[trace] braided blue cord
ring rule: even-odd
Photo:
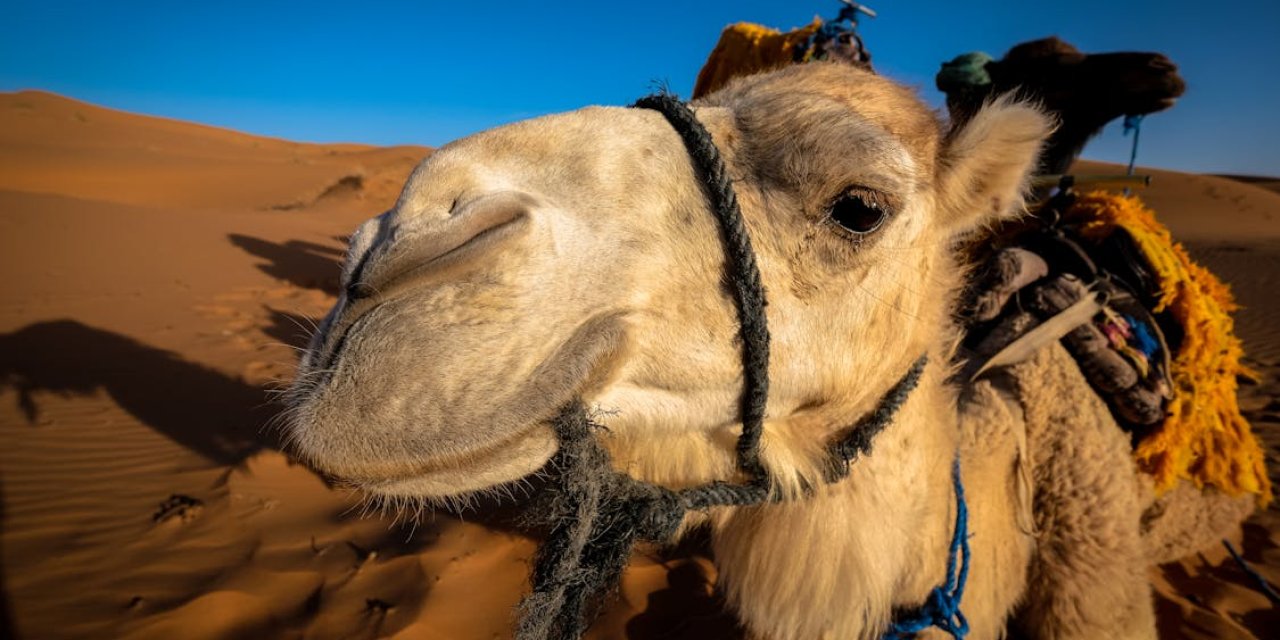
[[[961,640],[969,633],[969,625],[960,608],[970,563],[970,549],[968,541],[967,523],[968,513],[960,471],[960,464],[958,456],[953,463],[953,485],[957,503],[957,510],[953,534],[948,556],[945,579],[943,584],[933,589],[923,605],[911,615],[897,618],[883,636],[884,640],[896,640],[910,638],[921,631],[936,626],[957,640]]]
[[[1145,114],[1126,115],[1123,121],[1123,135],[1127,136],[1131,131],[1133,134],[1133,138],[1130,157],[1127,169],[1126,175],[1133,175],[1135,170],[1136,160],[1138,148],[1141,124]],[[1125,196],[1130,195],[1130,189],[1126,187],[1123,192]]]
[[[1127,175],[1133,175],[1135,168],[1139,139],[1141,123],[1145,116],[1141,114],[1126,115],[1123,121],[1123,134],[1127,137],[1132,131],[1133,139],[1130,157],[1127,169]]]
[[[1280,605],[1280,594],[1275,591],[1268,582],[1265,577],[1252,568],[1231,543],[1228,539],[1223,539],[1222,542],[1234,560],[1243,571],[1254,580],[1260,591],[1266,595],[1273,605]]]

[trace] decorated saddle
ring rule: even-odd
[[[993,367],[1018,361],[1048,341],[1061,339],[1097,393],[1108,402],[1118,422],[1131,433],[1138,467],[1154,478],[1157,491],[1165,491],[1182,479],[1201,487],[1212,486],[1230,495],[1254,493],[1263,504],[1272,497],[1262,450],[1237,402],[1237,378],[1256,375],[1241,362],[1244,353],[1230,315],[1237,307],[1226,284],[1196,262],[1137,197],[1099,191],[1079,195],[1068,188],[1036,207],[1032,215],[977,241],[971,252],[979,267],[966,302],[970,325],[961,356],[966,359],[964,374],[972,378]]]
[[[857,31],[859,15],[875,17],[875,12],[868,7],[846,0],[842,0],[844,6],[835,18],[828,20],[816,17],[811,23],[803,27],[784,32],[757,24],[745,22],[727,26],[697,77],[692,97],[696,99],[720,88],[733,78],[770,70],[796,63],[817,60],[836,60],[871,70],[871,57]]]

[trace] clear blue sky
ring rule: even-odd
[[[697,72],[725,24],[747,20],[782,28],[804,25],[816,14],[832,15],[839,6],[834,0],[776,1],[743,0],[622,2],[344,2],[83,2],[6,0],[0,23],[0,90],[42,89],[125,110],[179,118],[297,140],[436,145],[497,124],[590,104],[625,104],[661,83],[686,96]],[[1189,170],[1280,175],[1280,1],[1003,1],[884,0],[871,3],[881,17],[864,22],[862,32],[881,72],[920,88],[927,101],[942,104],[931,78],[941,62],[965,51],[984,50],[998,56],[1019,41],[1056,34],[1087,51],[1152,50],[1167,53],[1181,66],[1190,88],[1174,110],[1146,119],[1140,162]],[[1127,142],[1114,124],[1086,152],[1087,157],[1118,161],[1127,159]]]

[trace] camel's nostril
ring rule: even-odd
[[[400,240],[406,246],[384,250],[382,257],[357,278],[353,278],[347,293],[351,299],[375,296],[388,297],[393,289],[415,275],[435,271],[442,275],[452,267],[456,267],[502,245],[504,241],[527,231],[531,224],[532,213],[539,203],[531,196],[520,192],[504,191],[477,197],[461,205],[450,205],[456,211],[444,220],[420,218],[422,226],[405,236],[409,240]]]
[[[363,282],[353,282],[346,287],[346,294],[349,301],[354,301],[369,297],[373,295],[374,291],[373,287]]]

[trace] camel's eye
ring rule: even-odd
[[[886,204],[878,193],[867,189],[853,188],[842,194],[831,203],[828,214],[831,220],[847,231],[861,235],[873,232],[880,228],[889,215]]]

